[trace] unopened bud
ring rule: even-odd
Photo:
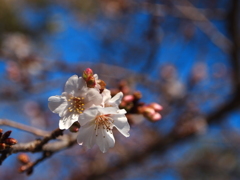
[[[30,161],[30,159],[28,155],[24,153],[20,154],[19,153],[18,160],[23,164],[28,164]]]
[[[102,89],[102,92],[105,88],[106,87],[106,83],[102,80],[99,79],[97,82],[99,84],[100,88],[101,91]]]
[[[123,97],[123,101],[128,102],[132,102],[134,100],[134,96],[132,95],[127,95]]]
[[[12,131],[9,131],[5,132],[2,136],[2,141],[6,140],[10,135]]]
[[[17,170],[21,173],[24,172],[26,170],[26,166],[22,166]]]
[[[93,76],[93,71],[89,68],[87,68],[83,73],[83,79],[87,81],[87,79]]]
[[[142,98],[142,94],[138,91],[137,91],[133,93],[134,98],[137,99],[137,100]]]
[[[13,145],[17,144],[17,140],[13,138],[8,138],[5,140],[3,141],[8,145]]]
[[[161,115],[159,113],[155,113],[150,117],[152,118],[149,118],[150,121],[155,122],[161,119]]]
[[[76,123],[73,123],[71,127],[70,126],[69,131],[75,133],[79,131],[80,126],[79,122],[74,122]]]
[[[6,144],[4,143],[0,143],[0,151],[4,150],[6,148]]]
[[[145,107],[142,108],[142,111],[145,116],[150,117],[154,115],[155,111],[153,108],[145,106]]]
[[[92,88],[94,88],[96,84],[95,78],[96,77],[93,76],[89,77],[87,80],[86,78],[87,87]]]
[[[151,107],[157,112],[161,111],[163,108],[162,106],[157,103],[151,103],[149,106]]]

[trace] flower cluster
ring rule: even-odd
[[[92,148],[93,144],[97,144],[102,152],[106,152],[109,148],[114,146],[115,140],[112,131],[114,127],[119,131],[126,137],[128,137],[130,128],[128,121],[125,115],[126,111],[123,109],[119,109],[119,105],[121,102],[123,95],[122,91],[118,93],[113,97],[111,97],[110,91],[104,87],[107,85],[102,80],[98,79],[98,76],[92,72],[92,70],[88,68],[83,72],[83,77],[79,77],[76,75],[74,75],[68,79],[65,85],[64,92],[59,96],[52,96],[48,98],[49,103],[48,105],[50,110],[55,113],[59,114],[60,117],[59,126],[60,129],[69,129],[75,122],[79,122],[81,127],[78,136],[77,140],[80,145],[84,145],[88,148]]]

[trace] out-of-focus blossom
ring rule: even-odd
[[[9,79],[13,80],[11,81],[19,82],[21,79],[21,71],[17,63],[13,61],[8,61],[7,64],[6,69]]]
[[[197,63],[194,67],[192,72],[191,81],[192,84],[195,84],[207,77],[207,68],[205,64],[203,63]]]
[[[30,119],[33,126],[45,128],[47,123],[45,120],[45,116],[41,109],[40,105],[34,101],[29,101],[24,104],[23,109],[26,114]]]
[[[30,41],[26,36],[22,34],[17,33],[15,34],[11,34],[6,36],[3,40],[2,47],[3,47],[2,50],[5,56],[10,56],[11,58],[14,54],[17,58],[21,59],[26,57],[29,56],[32,50],[31,48],[32,46]]]

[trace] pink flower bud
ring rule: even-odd
[[[86,80],[87,86],[90,88],[94,88],[96,84],[96,82],[94,76],[92,76],[87,79]]]
[[[154,115],[155,111],[153,108],[145,106],[146,107],[143,107],[142,111],[144,112],[142,113],[148,117],[150,117]]]
[[[87,79],[93,76],[93,71],[89,68],[87,68],[83,73],[83,79],[87,81]]]
[[[151,107],[157,112],[161,111],[163,108],[162,106],[157,103],[151,103],[149,106]]]
[[[123,101],[128,102],[132,102],[134,100],[134,96],[132,95],[127,95],[123,97]]]
[[[161,115],[159,113],[155,113],[151,118],[152,121],[155,122],[161,119]]]

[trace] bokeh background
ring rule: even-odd
[[[98,74],[100,78],[106,81],[108,88],[116,88],[123,79],[127,82],[132,92],[139,90],[142,94],[142,101],[146,103],[157,102],[163,106],[162,117],[160,121],[153,123],[139,116],[131,125],[130,138],[124,138],[119,133],[115,132],[116,144],[108,153],[103,154],[95,147],[89,151],[77,145],[55,154],[38,165],[30,176],[18,173],[19,164],[16,153],[5,160],[0,168],[0,179],[32,179],[36,180],[51,179],[77,180],[82,179],[108,179],[141,180],[145,179],[182,180],[238,180],[240,176],[240,120],[240,78],[239,73],[240,53],[240,0],[151,0],[146,1],[138,0],[34,0],[0,0],[0,119],[7,119],[48,131],[52,131],[58,127],[58,115],[52,113],[47,106],[47,100],[49,96],[60,94],[67,79],[74,74],[81,75],[83,70],[88,67]],[[8,126],[0,126],[3,130],[12,130],[12,136],[20,142],[29,142],[39,137]],[[40,153],[28,154],[33,161],[40,157]]]

